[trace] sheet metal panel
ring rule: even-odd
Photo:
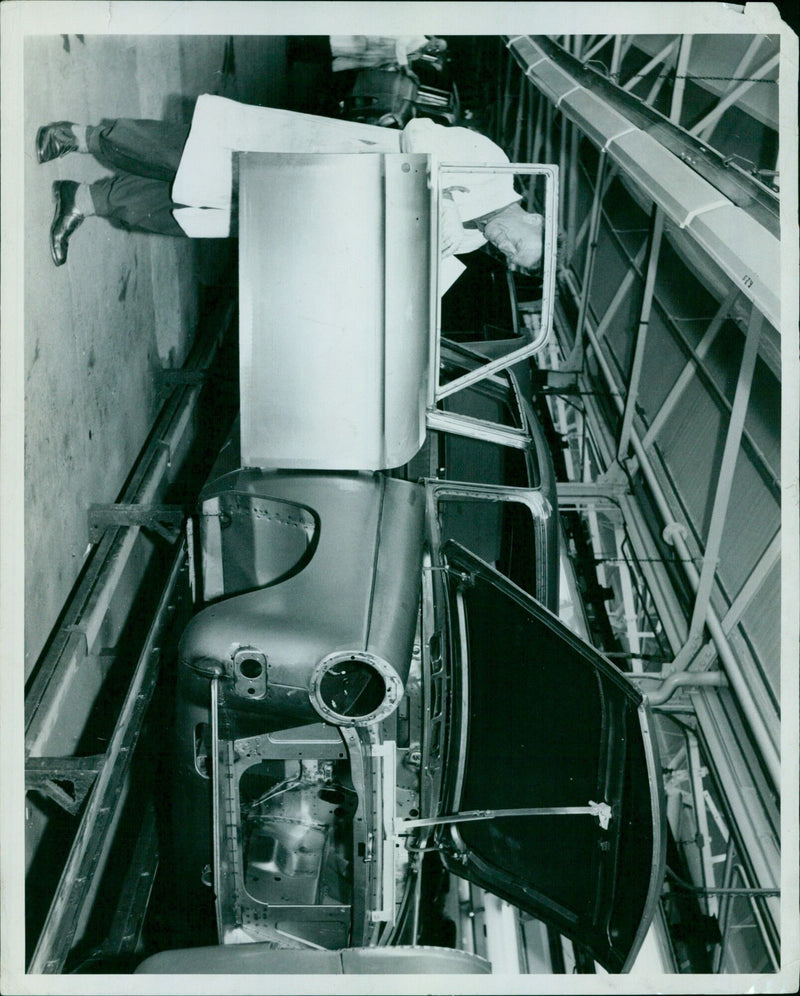
[[[240,643],[243,626],[247,627],[249,645],[264,652],[270,659],[270,683],[293,687],[306,681],[316,663],[326,655],[342,649],[368,651],[397,663],[398,669],[407,668],[416,617],[423,528],[423,494],[417,485],[380,475],[278,474],[244,470],[217,481],[213,489],[240,491],[302,505],[313,510],[320,520],[318,545],[309,563],[298,573],[277,584],[227,598],[197,614],[182,635],[181,660],[230,660],[230,647]],[[373,620],[373,612],[390,613],[387,619]],[[392,569],[392,565],[409,567],[407,573]]]
[[[240,201],[240,364],[241,454],[243,465],[267,468],[369,470],[398,466],[411,458],[424,440],[424,406],[419,398],[427,377],[429,216],[424,203],[427,192],[427,157],[422,155],[245,153],[238,156]]]

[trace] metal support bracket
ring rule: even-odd
[[[88,529],[90,543],[100,542],[107,528],[122,526],[138,526],[154,531],[172,545],[180,536],[185,514],[184,510],[181,506],[152,504],[117,504],[93,504],[88,511]]]
[[[424,565],[422,570],[429,573],[436,572],[441,572],[457,580],[460,585],[468,587],[474,587],[475,583],[475,575],[470,572],[461,571],[448,565]]]
[[[84,757],[28,757],[25,763],[25,791],[38,791],[50,798],[72,815],[77,814],[95,781],[104,761],[104,754]]]
[[[613,504],[623,497],[630,494],[627,481],[609,481],[601,482],[599,478],[594,482],[557,482],[557,492],[559,500],[559,506],[570,505]]]

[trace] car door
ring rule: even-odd
[[[590,949],[596,961],[613,973],[625,970],[631,965],[652,917],[660,890],[664,863],[664,810],[657,752],[646,701],[632,683],[598,652],[569,631],[551,612],[486,563],[452,541],[441,550],[449,610],[449,648],[453,703],[448,740],[442,818],[435,836],[447,869],[498,895]]]

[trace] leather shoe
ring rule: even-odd
[[[78,183],[74,181],[61,180],[53,183],[53,195],[55,202],[55,212],[50,230],[50,248],[53,261],[56,266],[61,266],[66,262],[68,249],[69,238],[84,220],[84,215],[76,208],[76,195]]]
[[[78,149],[78,142],[73,129],[73,123],[68,121],[58,121],[39,128],[36,137],[36,151],[37,161],[41,164],[63,156]]]

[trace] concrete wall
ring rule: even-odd
[[[273,35],[233,39],[233,61],[228,38],[216,36],[47,36],[26,38],[24,75],[25,176],[24,300],[25,373],[25,675],[32,670],[88,554],[87,511],[90,504],[115,501],[159,409],[154,376],[160,367],[182,365],[198,320],[198,284],[215,282],[215,274],[232,259],[229,242],[203,242],[119,231],[98,217],[87,219],[71,240],[67,264],[57,269],[49,257],[48,236],[53,210],[50,187],[55,179],[91,180],[104,174],[103,168],[89,156],[70,155],[42,166],[35,161],[34,144],[37,127],[56,119],[95,124],[100,118],[124,116],[189,120],[194,99],[201,92],[214,92],[252,103],[285,106],[285,39]]]

